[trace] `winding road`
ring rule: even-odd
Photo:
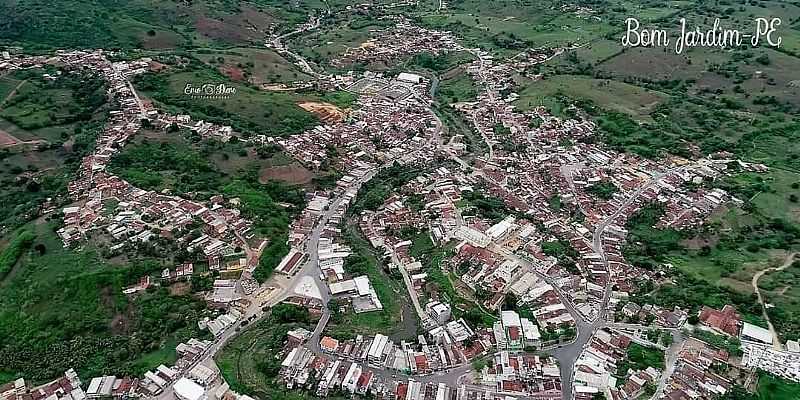
[[[782,351],[782,344],[780,343],[780,339],[771,321],[767,312],[767,308],[762,295],[758,286],[758,282],[762,276],[768,273],[773,272],[781,271],[791,266],[797,253],[793,252],[788,255],[781,266],[764,269],[756,273],[753,277],[751,283],[753,289],[757,296],[759,304],[761,305],[763,316],[768,325],[768,328],[772,335],[773,339],[773,346],[775,350]]]

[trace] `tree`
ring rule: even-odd
[[[300,306],[282,303],[275,306],[272,310],[272,318],[279,323],[286,323],[301,322],[306,323],[310,321],[310,315],[307,309]]]
[[[509,291],[504,298],[504,300],[502,308],[504,310],[514,310],[514,311],[518,310],[518,300],[517,296],[510,292]]]

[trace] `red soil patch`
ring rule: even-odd
[[[20,140],[9,133],[5,131],[1,130],[0,131],[0,147],[12,146],[17,144],[21,142]]]
[[[314,175],[311,171],[297,164],[293,164],[289,165],[265,168],[260,171],[260,182],[264,183],[270,180],[277,180],[286,182],[292,184],[297,184],[301,185],[310,183]]]
[[[314,114],[323,122],[327,124],[332,123],[343,121],[345,114],[341,109],[330,103],[318,102],[303,102],[298,104],[303,109]]]
[[[226,65],[219,68],[220,72],[227,76],[232,80],[237,81],[242,81],[245,79],[244,72],[242,69],[235,66],[230,65]]]
[[[155,72],[159,72],[169,67],[165,64],[155,61],[151,61],[148,66],[150,71]]]

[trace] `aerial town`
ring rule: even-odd
[[[642,302],[641,285],[668,280],[660,269],[639,267],[624,257],[630,219],[656,204],[665,211],[653,227],[686,231],[702,228],[717,210],[743,201],[722,189],[702,185],[730,174],[732,167],[757,174],[769,170],[765,165],[743,161],[723,151],[691,159],[673,156],[657,161],[618,151],[593,140],[599,127],[577,107],[570,118],[556,117],[544,106],[521,112],[513,103],[518,97],[512,75],[541,80],[534,67],[573,48],[528,48],[501,62],[481,48],[467,47],[453,33],[419,27],[406,18],[394,17],[361,45],[349,48],[331,63],[342,71],[356,63],[389,62],[418,54],[468,53],[472,58],[464,67],[479,89],[476,101],[447,105],[464,117],[485,152],[469,155],[466,137],[448,130],[433,105],[431,78],[412,72],[349,71],[341,74],[314,73],[321,85],[354,94],[356,101],[345,117],[334,115],[302,133],[281,137],[255,135],[245,138],[233,128],[170,113],[140,98],[130,80],[152,68],[152,58],[116,62],[113,51],[60,51],[51,56],[7,56],[0,65],[0,71],[26,70],[59,63],[67,71],[92,70],[108,83],[108,96],[118,104],[68,187],[71,205],[52,212],[64,218],[57,233],[66,248],[103,238],[115,255],[135,250],[138,244],[165,238],[177,249],[202,256],[212,271],[241,271],[233,278],[219,276],[205,295],[209,316],[194,322],[210,336],[177,343],[173,365],[155,365],[141,376],[99,376],[81,380],[72,368],[54,381],[42,384],[21,378],[0,384],[0,400],[170,399],[191,400],[254,399],[223,377],[214,357],[223,347],[282,303],[309,310],[315,325],[284,332],[276,377],[286,391],[309,392],[320,398],[344,397],[409,400],[556,399],[696,399],[713,400],[764,372],[800,383],[800,345],[794,340],[783,343],[772,327],[747,322],[732,303],[718,309],[705,306],[699,311]],[[221,195],[195,201],[170,193],[141,189],[108,171],[109,162],[143,129],[184,129],[210,140],[276,145],[310,170],[330,166],[340,172],[332,188],[306,193],[306,206],[291,220],[287,242],[289,249],[267,281],[259,283],[252,276],[270,239],[261,237],[241,211],[240,199]],[[352,213],[355,228],[382,259],[410,301],[412,317],[419,323],[413,340],[394,340],[386,333],[337,337],[327,331],[335,314],[369,315],[385,310],[374,278],[345,269],[354,250],[343,232]],[[393,168],[413,168],[419,173],[397,187],[373,209],[356,209],[362,189]],[[134,296],[155,286],[199,276],[192,263],[181,263],[156,275],[145,275],[119,295]],[[436,264],[416,250],[418,239],[444,249]],[[703,339],[707,334],[740,344],[734,348]],[[433,272],[451,282],[455,295],[442,288]],[[640,354],[661,360],[659,368],[641,363]],[[278,36],[266,45],[288,53]],[[297,31],[314,30],[320,23],[314,19]],[[300,68],[312,69],[298,54],[292,54]],[[479,205],[488,198],[501,200],[489,209]],[[475,313],[491,321],[476,325]]]

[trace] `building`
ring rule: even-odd
[[[412,83],[414,84],[418,84],[422,82],[422,78],[421,76],[416,74],[403,72],[398,75],[397,80],[404,82]]]
[[[291,275],[300,262],[303,257],[303,253],[293,248],[292,248],[288,254],[283,258],[279,264],[275,269],[276,271],[284,274]]]
[[[501,312],[501,319],[499,322],[502,326],[502,333],[505,337],[504,340],[507,349],[514,350],[521,350],[524,346],[524,339],[521,320],[518,314],[513,311],[508,310]]]
[[[100,398],[106,398],[111,397],[114,388],[114,384],[116,380],[116,376],[104,376],[102,377],[97,377],[92,379],[86,391],[87,398],[91,399]]]
[[[334,353],[338,350],[339,346],[339,341],[331,337],[325,336],[320,341],[320,347],[323,352]]]
[[[514,311],[507,310],[501,312],[501,317],[500,321],[494,323],[493,331],[498,349],[503,350],[522,350],[524,347],[541,345],[541,335],[537,325],[533,322],[526,318],[522,318]]]
[[[437,301],[433,301],[426,304],[426,311],[429,316],[440,325],[447,323],[451,318],[451,307],[448,305]]]
[[[742,329],[740,339],[744,341],[754,342],[766,344],[773,344],[773,336],[771,332],[767,329],[745,322],[743,322]]]
[[[539,347],[541,344],[541,335],[537,325],[528,319],[526,318],[521,318],[520,321],[523,329],[524,345],[526,347]]]
[[[204,388],[198,384],[186,378],[181,378],[175,383],[173,387],[176,398],[180,400],[206,400],[207,398]]]
[[[715,332],[721,334],[726,334],[730,336],[737,336],[741,322],[741,317],[736,311],[734,307],[730,305],[725,305],[721,311],[705,306],[701,310],[699,317],[701,323]]]
[[[499,240],[503,238],[515,225],[516,218],[513,216],[509,216],[487,229],[486,234],[493,240]]]
[[[371,344],[369,349],[368,356],[370,362],[379,362],[381,359],[385,348],[388,344],[388,337],[381,334],[377,334]]]
[[[215,380],[217,376],[217,372],[214,370],[201,364],[199,364],[192,369],[189,373],[189,377],[198,383],[204,386],[207,386]]]

